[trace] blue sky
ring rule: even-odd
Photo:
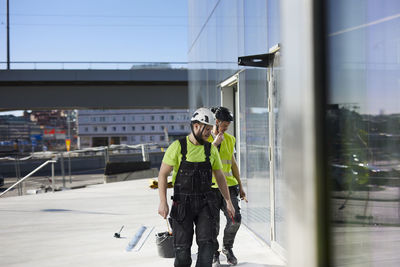
[[[373,0],[341,1],[331,0],[330,19],[329,27],[330,31],[329,39],[330,51],[330,84],[332,89],[329,98],[329,103],[352,103],[359,107],[359,112],[363,114],[387,114],[400,113],[400,67],[400,0],[387,0],[383,1]]]
[[[10,17],[11,61],[116,61],[187,62],[187,0],[55,0],[10,0]],[[0,61],[6,61],[6,0],[0,0]]]
[[[10,4],[10,61],[32,61],[36,62],[51,61],[64,62],[68,61],[91,62],[107,61],[152,62],[187,62],[187,27],[188,23],[187,0],[43,0],[9,0]],[[6,0],[0,0],[0,61],[4,63],[7,59],[6,34]],[[21,110],[9,114],[21,115]],[[34,65],[24,65],[32,69]],[[1,64],[1,68],[5,68],[6,64]],[[59,68],[60,64],[54,67]]]

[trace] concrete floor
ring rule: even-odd
[[[94,185],[84,188],[50,193],[0,198],[0,250],[1,266],[173,266],[173,259],[159,258],[155,241],[155,233],[167,231],[166,222],[157,214],[158,204],[158,191],[149,188],[147,179],[107,184]],[[239,262],[238,266],[250,266],[269,267],[284,266],[284,262],[250,231],[243,225],[238,232],[234,250]],[[154,229],[138,251],[125,252],[125,248],[138,230],[143,225]],[[119,231],[122,225],[124,226],[119,239],[113,237],[114,233]],[[193,245],[192,249],[193,259],[196,257],[197,246]],[[225,257],[221,256],[221,266],[227,266]],[[226,223],[221,219],[221,225]],[[168,190],[170,195],[173,190]]]

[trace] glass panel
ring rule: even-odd
[[[374,1],[346,1],[328,0],[329,8],[329,88],[327,119],[329,148],[329,175],[332,185],[332,203],[334,266],[400,266],[400,100],[400,2],[396,0]]]
[[[267,20],[268,18],[267,25],[268,29],[267,33],[268,35],[268,46],[269,48],[277,44],[277,43],[281,43],[280,32],[280,13],[281,15],[280,6],[280,0],[269,0],[267,3]]]
[[[267,33],[268,33],[267,24],[267,1],[263,0],[254,0],[250,1],[246,1],[244,5],[244,49],[245,55],[262,54],[268,52]],[[263,78],[266,79],[266,77]]]
[[[197,12],[192,16],[204,18],[207,17],[201,26],[202,29],[200,34],[189,43],[193,42],[189,48],[188,58],[189,60],[189,104],[191,109],[201,106],[215,106],[220,104],[220,93],[217,89],[218,84],[235,73],[238,69],[237,61],[238,53],[237,43],[239,27],[236,15],[238,11],[239,1],[232,1],[222,0],[215,3],[206,3],[209,1],[199,1],[193,4],[197,5],[197,10],[189,10],[190,13]],[[196,21],[189,21],[190,28]],[[211,5],[214,8],[210,9]]]
[[[238,71],[237,58],[240,56],[268,52],[267,37],[266,0],[257,0],[244,2],[240,0],[219,0],[212,8],[206,1],[191,1],[189,3],[189,16],[199,17],[189,20],[189,50],[188,54],[189,64],[189,104],[191,109],[201,106],[215,106],[221,102],[218,84]],[[241,176],[247,186],[246,190],[250,199],[249,204],[243,204],[243,217],[249,227],[266,241],[270,242],[270,208],[268,152],[268,124],[266,70],[256,70],[252,69],[240,74],[243,79],[239,82],[240,100],[240,152]]]
[[[269,139],[269,116],[267,108],[268,99],[266,79],[266,70],[262,69],[250,69],[240,73],[239,81],[240,116],[241,138],[241,156],[240,160],[241,168],[241,176],[247,185],[247,193],[249,197],[249,201],[246,205],[245,213],[243,218],[247,226],[268,243],[270,243],[270,229],[271,225],[270,212],[270,174],[268,153]],[[252,88],[244,91],[240,88]]]

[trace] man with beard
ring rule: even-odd
[[[172,220],[172,226],[174,239],[175,257],[174,266],[191,267],[191,248],[194,230],[192,225],[196,225],[196,241],[199,248],[196,267],[211,267],[213,254],[214,227],[217,214],[215,205],[216,201],[215,194],[211,188],[213,174],[226,204],[228,214],[234,217],[234,208],[232,204],[224,175],[222,171],[222,164],[216,147],[211,145],[208,141],[213,126],[215,122],[213,113],[208,108],[199,108],[194,113],[191,119],[191,133],[186,137],[172,143],[168,148],[164,156],[160,169],[158,180],[160,202],[158,212],[163,218],[167,217],[169,210],[166,197],[167,179],[169,173],[173,171],[172,181],[174,185],[173,203],[171,209],[170,216]]]

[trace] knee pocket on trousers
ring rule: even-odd
[[[175,260],[179,262],[179,264],[184,265],[190,265],[192,261],[191,258],[191,253],[190,248],[176,247],[175,250]]]

